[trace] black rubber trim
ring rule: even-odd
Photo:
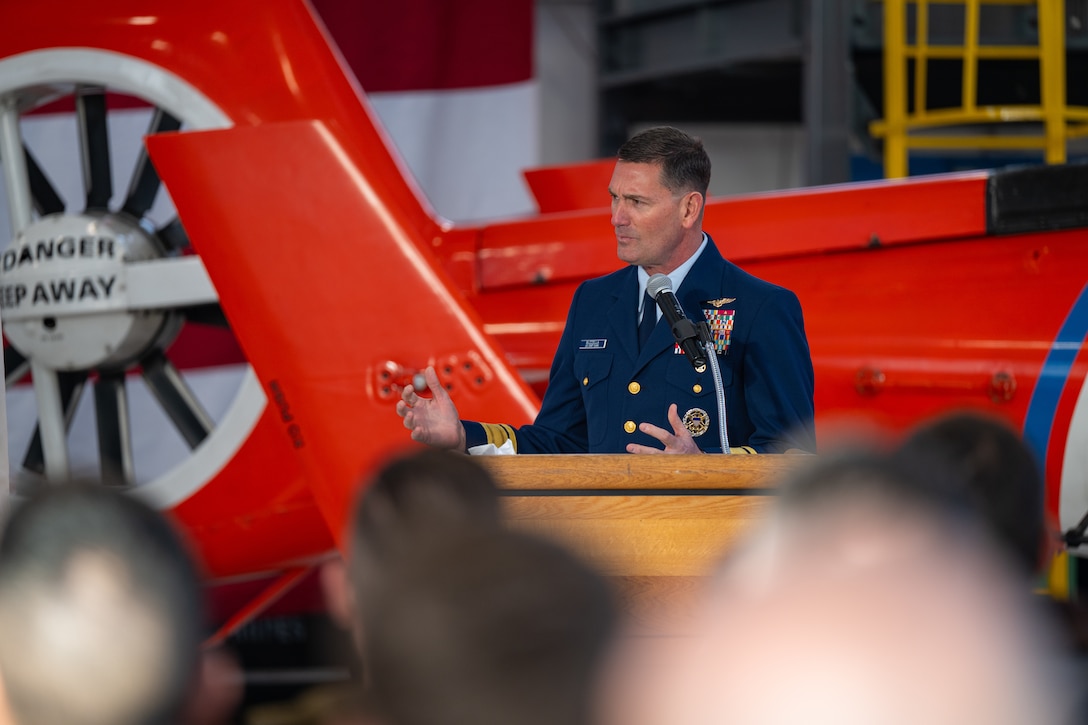
[[[1088,162],[1074,164],[1015,167],[994,172],[987,184],[987,231],[991,234],[1008,234],[1067,229],[1088,226]]]

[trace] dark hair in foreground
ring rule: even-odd
[[[27,499],[14,504],[0,538],[0,674],[13,715],[20,724],[93,725],[150,725],[173,722],[184,704],[197,672],[203,623],[202,596],[199,576],[184,542],[159,512],[120,492],[89,483],[68,483],[41,488]]]
[[[695,191],[706,197],[711,175],[711,162],[700,139],[670,126],[650,128],[635,135],[620,147],[617,156],[620,161],[635,163],[660,164],[662,168],[661,183],[673,193]]]
[[[352,552],[357,563],[361,563],[364,569],[371,563],[384,559],[413,544],[413,539],[425,533],[451,526],[498,526],[500,521],[498,487],[489,472],[467,455],[436,449],[420,449],[392,458],[377,471],[357,501],[352,524]]]
[[[611,592],[605,579],[563,547],[521,532],[498,529],[472,531],[462,530],[418,548],[398,561],[398,569],[389,573],[379,597],[364,617],[374,702],[380,713],[399,725],[441,725],[445,723],[471,723],[475,725],[588,725],[599,667],[617,619]]]
[[[955,475],[955,484],[980,516],[985,528],[998,548],[1016,568],[1031,577],[1040,571],[1044,539],[1044,484],[1040,465],[1022,437],[1002,420],[976,413],[963,412],[944,415],[920,426],[903,442],[897,454],[900,459],[913,461],[918,464],[948,467]]]
[[[885,455],[877,451],[845,449],[816,458],[808,465],[795,471],[782,486],[779,507],[786,511],[808,512],[826,508],[832,511],[846,502],[868,503],[929,515],[940,515],[948,518],[968,520],[973,518],[968,499],[957,484],[953,471],[933,461]]]

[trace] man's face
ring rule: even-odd
[[[657,164],[617,161],[609,187],[611,198],[611,222],[615,229],[617,241],[617,254],[620,260],[644,267],[650,274],[671,272],[691,254],[691,249],[681,248],[692,225],[684,211],[689,194],[674,195],[661,182],[661,166]]]

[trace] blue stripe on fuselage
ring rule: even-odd
[[[1086,284],[1068,314],[1048,352],[1030,401],[1024,424],[1024,437],[1037,456],[1040,464],[1044,468],[1057,406],[1082,343],[1088,333],[1088,284]]]

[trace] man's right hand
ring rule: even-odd
[[[411,431],[411,439],[439,448],[465,450],[465,432],[457,410],[445,388],[441,384],[432,365],[423,372],[426,384],[431,393],[431,398],[421,398],[412,385],[406,386],[396,406],[396,412],[403,420],[404,426]]]

